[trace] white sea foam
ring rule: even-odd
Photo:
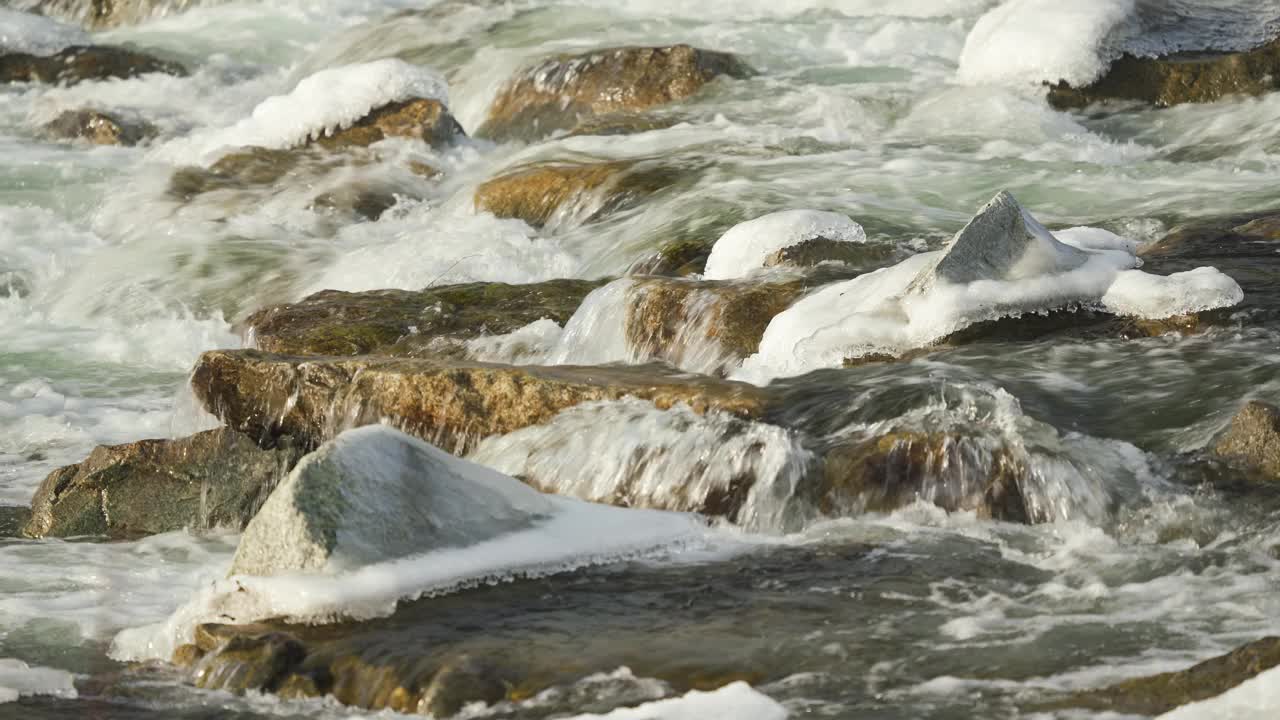
[[[250,116],[229,127],[200,133],[165,144],[153,151],[153,157],[172,162],[206,163],[217,158],[223,150],[231,147],[252,146],[288,148],[348,126],[382,105],[414,98],[432,98],[448,103],[447,82],[433,70],[392,59],[371,62],[323,70],[300,81],[290,93],[271,97],[259,103]]]
[[[0,8],[0,51],[17,52],[39,55],[47,55],[59,52],[69,46],[87,44],[90,38],[81,28],[36,14]]]
[[[1057,0],[1005,0],[1002,4],[983,15],[970,32],[960,57],[958,76],[963,83],[1036,85],[1064,80],[1074,85],[1086,84],[1098,78],[1112,60],[1104,51],[1105,38],[1135,11],[1135,0],[1081,0],[1073,2],[1061,2]]]
[[[706,264],[705,277],[714,280],[739,278],[761,269],[770,254],[805,241],[820,238],[843,242],[863,243],[867,240],[863,228],[844,214],[812,210],[788,210],[773,213],[736,225],[724,233],[715,243]]]
[[[575,716],[569,720],[704,720],[708,718],[732,718],[736,720],[782,720],[789,715],[783,706],[744,682],[739,681],[709,692],[693,690],[680,697],[646,703],[635,707],[618,709],[602,715],[588,714]]]
[[[0,658],[0,704],[17,701],[22,696],[43,695],[50,695],[58,697],[72,699],[77,697],[72,675],[65,671],[51,668],[32,666],[17,659]]]
[[[197,624],[221,619],[240,623],[274,617],[303,622],[321,622],[341,617],[362,619],[391,614],[398,602],[481,582],[491,582],[522,575],[548,574],[655,552],[678,552],[681,547],[707,543],[709,530],[693,515],[600,506],[564,497],[534,495],[546,510],[531,527],[503,531],[492,537],[467,531],[468,524],[485,523],[487,515],[474,513],[450,519],[463,534],[478,538],[476,542],[455,547],[428,549],[417,555],[331,567],[321,574],[288,573],[270,576],[241,575],[215,580],[162,623],[120,632],[113,645],[112,655],[121,659],[167,658],[178,644],[190,640]],[[347,432],[357,451],[364,440],[380,446],[385,436],[408,437],[389,428],[375,426]],[[418,473],[405,454],[379,453],[378,463],[410,463],[381,473]],[[466,482],[472,464],[452,458],[460,482]],[[339,531],[339,545],[344,535],[359,548],[372,547],[347,528]],[[495,478],[516,488],[519,482],[482,468],[487,483]]]

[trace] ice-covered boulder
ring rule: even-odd
[[[1087,309],[1111,315],[1156,320],[1234,306],[1243,300],[1243,291],[1233,279],[1209,266],[1161,277],[1141,272],[1137,243],[1098,228],[1080,227],[1050,233],[1007,192],[998,193],[942,250],[915,255],[894,266],[821,288],[773,318],[761,339],[759,352],[746,360],[734,377],[758,382],[824,367],[837,367],[851,360],[871,356],[899,357],[912,350],[927,347],[977,323],[1034,314]]]
[[[772,213],[736,225],[728,230],[714,245],[707,261],[704,275],[707,279],[718,280],[740,278],[771,264],[769,260],[783,250],[809,242],[824,240],[836,243],[865,243],[867,238],[862,227],[846,216],[838,213],[813,210],[787,210]]]
[[[531,526],[552,513],[552,504],[538,492],[503,474],[452,456],[424,442],[386,426],[374,425],[345,432],[303,459],[273,493],[246,528],[232,564],[231,574],[268,575],[297,571],[309,572],[343,570],[447,547],[470,545]]]

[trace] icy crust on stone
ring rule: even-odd
[[[9,53],[24,53],[38,55],[51,55],[73,45],[84,45],[89,43],[89,36],[81,28],[32,13],[22,12],[0,8],[0,54]]]
[[[705,720],[709,718],[732,718],[736,720],[784,720],[789,715],[782,705],[755,689],[745,682],[737,681],[710,692],[693,690],[679,697],[649,702],[630,708],[621,708],[605,714],[587,714],[574,716],[567,720]]]
[[[335,561],[302,571],[266,576],[244,575],[215,579],[163,622],[118,633],[110,654],[121,660],[167,659],[178,645],[191,640],[197,625],[207,622],[250,622],[271,618],[312,623],[347,618],[360,620],[392,614],[398,602],[485,582],[570,571],[587,566],[707,544],[710,531],[696,515],[618,508],[538,493],[513,478],[445,454],[427,443],[385,426],[370,426],[346,432],[303,464],[327,464],[328,470],[342,473],[341,484],[378,494],[359,500],[368,506],[354,511],[361,523],[337,523]],[[350,511],[354,490],[343,490],[348,499],[334,504],[330,477],[314,502],[282,485],[267,502],[279,505],[278,495],[297,498],[286,503],[301,510],[264,509],[241,540],[236,565],[253,556],[268,567],[288,564],[263,558],[267,551],[306,558],[325,542],[324,519]],[[273,530],[308,548],[299,552],[269,538]],[[420,539],[412,555],[397,555],[415,542],[393,537],[396,532],[411,532]],[[303,512],[318,522],[319,529],[298,527]],[[418,488],[427,498],[420,502],[409,500],[409,489]],[[383,513],[381,528],[370,526],[375,508]],[[394,556],[377,558],[377,551],[386,547]],[[427,522],[427,528],[408,528],[414,522]],[[432,545],[439,538],[448,546]],[[265,541],[259,550],[248,549]]]
[[[71,673],[58,669],[32,666],[20,660],[8,658],[0,658],[0,704],[14,702],[23,696],[46,695],[70,699],[76,698],[77,694]]]
[[[839,367],[847,360],[872,355],[898,356],[910,350],[924,347],[974,323],[1025,314],[1086,307],[1120,315],[1157,319],[1237,305],[1244,293],[1233,279],[1208,266],[1168,276],[1155,276],[1139,271],[1136,243],[1098,228],[1072,228],[1051,234],[1006,192],[1001,192],[970,221],[943,250],[920,254],[894,266],[821,288],[774,318],[763,335],[758,353],[746,359],[734,377],[759,383],[824,367]]]
[[[169,143],[157,150],[157,158],[173,162],[204,163],[217,158],[226,148],[246,146],[286,149],[350,126],[373,110],[388,104],[416,98],[437,100],[448,105],[448,87],[446,81],[435,71],[396,59],[385,59],[367,63],[349,65],[323,70],[305,78],[289,93],[270,97],[258,104],[250,116],[233,125]]]
[[[704,274],[707,279],[719,280],[743,277],[764,267],[766,259],[773,253],[809,240],[821,238],[834,241],[862,243],[868,240],[862,227],[847,216],[837,213],[812,210],[787,210],[772,213],[735,225],[723,234],[713,246],[707,262]]]

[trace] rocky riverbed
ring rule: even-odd
[[[924,2],[623,3],[562,0],[278,3],[147,0],[10,0],[0,13],[0,705],[18,717],[206,717],[667,718],[1272,717],[1280,699],[1280,223],[1275,187],[1279,8],[1263,0],[1053,4],[1031,0]]]

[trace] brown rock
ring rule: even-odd
[[[54,84],[72,84],[83,81],[116,78],[126,79],[149,73],[161,73],[184,76],[188,73],[180,64],[124,48],[101,46],[71,46],[53,55],[39,56],[23,53],[0,54],[0,83],[35,82]]]
[[[196,667],[195,684],[203,689],[237,691],[273,691],[292,670],[300,665],[307,653],[305,646],[291,635],[279,632],[269,632],[261,634],[235,634],[209,653]]]
[[[870,265],[872,269],[894,258],[895,254],[892,248],[883,244],[856,243],[839,241],[819,237],[806,240],[779,250],[768,256],[764,262],[764,267],[784,267],[807,268],[828,262],[837,262],[859,267],[865,267]]]
[[[1113,100],[1135,100],[1162,107],[1186,103],[1211,102],[1233,94],[1260,95],[1280,87],[1280,40],[1274,40],[1250,51],[1221,53],[1180,53],[1157,58],[1140,58],[1127,54],[1114,61],[1102,78],[1087,86],[1076,89],[1063,81],[1049,88],[1048,100],[1054,107],[1062,109],[1083,107],[1092,103]]]
[[[592,116],[583,119],[568,133],[568,137],[579,136],[619,136],[664,129],[674,126],[681,121],[679,117],[625,112],[602,115]]]
[[[683,367],[694,362],[693,353],[708,353],[710,347],[717,348],[718,359],[702,357],[696,364],[707,368],[714,364],[723,370],[757,351],[762,336],[772,318],[790,306],[806,287],[803,281],[772,283],[746,283],[715,281],[692,281],[653,277],[635,279],[629,291],[625,329],[629,344],[636,356],[660,359]]]
[[[495,668],[467,656],[462,656],[447,663],[436,672],[416,704],[418,714],[441,718],[451,717],[460,711],[464,705],[474,702],[494,703],[506,697],[506,687]]]
[[[975,511],[981,517],[1024,523],[1039,519],[1025,504],[1019,485],[1030,471],[1008,448],[951,433],[896,431],[881,436],[837,445],[826,454],[823,475],[817,498],[820,511],[831,517],[855,516],[866,512],[887,512],[904,507],[919,499],[930,502],[947,511]]]
[[[67,110],[42,128],[47,136],[59,139],[82,139],[94,144],[132,146],[157,135],[157,128],[145,122],[131,123],[112,115],[94,110]]]
[[[1234,417],[1230,426],[1214,445],[1214,452],[1219,455],[1237,461],[1258,473],[1267,480],[1280,481],[1280,407],[1255,400],[1247,403]]]
[[[513,171],[487,181],[477,188],[474,199],[476,209],[489,212],[500,218],[519,218],[535,228],[560,224],[568,219],[591,221],[624,209],[678,181],[683,174],[678,170],[649,163],[625,162],[601,162],[588,164],[568,163],[540,164]]]
[[[430,359],[400,359],[371,356],[348,358],[304,358],[274,355],[254,350],[205,352],[192,375],[192,388],[205,407],[233,427],[265,436],[290,435],[313,446],[347,428],[387,420],[403,430],[453,452],[464,453],[479,439],[545,422],[563,409],[585,402],[634,396],[664,409],[683,402],[699,413],[713,408],[748,417],[758,416],[764,409],[764,391],[750,385],[691,376],[653,366],[591,367],[557,366],[520,367]]]
[[[1052,703],[1048,709],[1083,708],[1125,714],[1158,716],[1180,706],[1218,696],[1255,676],[1280,664],[1280,637],[1267,637],[1239,648],[1227,654],[1204,661],[1186,670],[1127,680],[1102,689],[1082,691],[1063,701]]]
[[[246,319],[256,346],[269,352],[302,355],[358,355],[421,356],[454,351],[458,342],[484,335],[509,333],[544,317],[563,325],[571,317],[587,294],[600,285],[601,281],[555,280],[535,284],[473,283],[442,286],[421,291],[383,290],[363,292],[321,291],[296,303],[265,308]]]
[[[147,440],[116,446],[98,446],[84,462],[55,470],[41,484],[32,501],[33,513],[23,532],[30,537],[94,535],[133,537],[190,528],[232,527],[242,529],[281,476],[295,463],[300,453],[292,449],[263,450],[246,437],[228,429],[217,429],[176,440]]]
[[[190,8],[204,3],[209,0],[15,0],[15,7],[79,23],[90,29],[99,29],[137,23],[153,18],[182,12]]]
[[[419,98],[387,104],[374,110],[351,126],[322,137],[308,141],[330,150],[366,147],[387,138],[403,138],[420,140],[434,148],[446,147],[465,137],[465,131],[439,100]]]
[[[351,183],[320,194],[313,199],[311,206],[313,210],[357,216],[366,220],[375,221],[398,202],[396,194],[390,190],[376,187],[366,183]]]
[[[754,71],[732,54],[703,50],[684,45],[664,47],[626,47],[603,49],[577,55],[562,55],[545,60],[521,71],[498,93],[477,136],[500,141],[513,139],[532,140],[560,130],[570,130],[590,116],[639,111],[690,97],[717,76],[747,77]]]
[[[189,200],[198,195],[216,190],[239,189],[274,183],[295,169],[306,158],[311,161],[316,160],[301,153],[255,146],[251,146],[224,155],[208,168],[186,167],[178,169],[170,179],[169,194],[184,200]]]
[[[206,652],[194,644],[184,644],[175,649],[171,659],[172,664],[180,668],[193,668],[204,656]]]
[[[706,263],[715,240],[694,238],[674,240],[663,244],[653,255],[634,264],[628,274],[686,277],[704,272]]]

